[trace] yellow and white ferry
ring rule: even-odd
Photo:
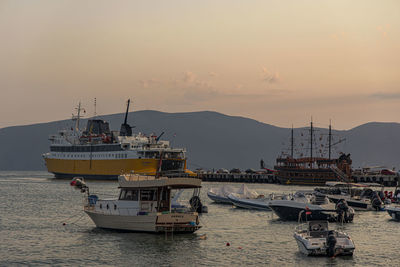
[[[192,174],[186,168],[186,162],[185,149],[181,148],[171,148],[169,141],[159,140],[162,134],[158,137],[154,135],[147,136],[141,133],[135,134],[132,133],[132,128],[127,122],[127,118],[130,100],[128,100],[127,108],[125,116],[125,120],[121,127],[120,131],[110,131],[109,123],[103,120],[94,118],[88,120],[86,130],[79,130],[79,124],[82,109],[80,103],[77,109],[77,114],[71,118],[75,123],[74,127],[68,130],[62,130],[57,134],[50,136],[50,152],[43,154],[48,171],[54,174],[56,178],[67,178],[79,176],[89,179],[117,179],[121,173],[129,173],[133,172],[148,175],[155,175],[159,173],[166,175],[185,172]]]

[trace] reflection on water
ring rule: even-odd
[[[0,266],[25,264],[76,265],[94,265],[98,266],[121,265],[166,265],[170,266],[211,265],[225,266],[250,265],[292,265],[303,266],[318,265],[341,266],[392,265],[399,262],[398,243],[400,223],[391,220],[387,212],[357,212],[354,222],[341,226],[344,231],[350,234],[356,245],[354,257],[348,257],[331,259],[322,257],[314,258],[305,256],[299,253],[293,234],[296,223],[280,221],[272,212],[236,209],[229,205],[214,204],[206,196],[206,191],[212,186],[219,186],[215,183],[203,183],[202,198],[209,209],[209,213],[201,215],[202,228],[194,234],[167,236],[163,235],[115,231],[98,229],[82,211],[82,197],[80,193],[69,186],[69,180],[53,180],[50,175],[44,172],[0,172]],[[102,196],[117,196],[117,182],[89,181],[88,184],[92,192]],[[305,187],[284,186],[265,184],[248,184],[249,187],[265,194],[273,192],[294,192]],[[189,192],[181,195],[181,201],[187,202],[191,196]],[[198,238],[206,233],[207,239]],[[241,184],[232,184],[237,188]]]

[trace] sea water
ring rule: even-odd
[[[201,195],[203,203],[208,206],[208,213],[200,216],[202,228],[194,234],[171,235],[127,232],[98,229],[82,210],[82,194],[69,185],[69,180],[53,179],[51,174],[44,172],[0,172],[0,266],[40,265],[63,266],[241,266],[249,265],[294,266],[374,266],[378,265],[397,266],[400,261],[399,246],[400,232],[400,223],[392,220],[386,212],[357,212],[353,222],[342,226],[334,223],[329,225],[333,228],[340,228],[351,236],[356,246],[355,254],[351,257],[338,257],[333,259],[322,257],[307,257],[300,253],[292,234],[297,223],[281,221],[273,212],[245,210],[226,205],[216,204],[207,198],[206,193],[209,188],[223,185],[219,183],[203,183]],[[116,181],[87,181],[90,191],[102,198],[116,197],[118,193],[118,185]],[[311,187],[288,186],[268,184],[247,184],[248,187],[266,195],[270,193],[287,193]],[[190,197],[190,192],[182,195],[181,201],[185,204]],[[237,188],[241,184],[230,184]]]

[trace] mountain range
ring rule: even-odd
[[[148,110],[129,113],[128,122],[136,127],[132,131],[158,135],[165,132],[161,139],[170,141],[173,147],[183,147],[187,149],[188,165],[189,169],[204,168],[202,169],[236,168],[245,169],[249,168],[258,169],[262,158],[268,167],[273,167],[276,157],[284,153],[290,153],[291,135],[291,129],[278,127],[247,118],[225,115],[220,113],[207,111],[182,113],[169,113]],[[336,157],[342,152],[346,154],[350,153],[353,160],[353,167],[379,165],[397,169],[400,165],[400,123],[390,123],[370,122],[346,131],[332,131],[332,143],[337,143],[332,149],[332,157]],[[0,129],[0,170],[45,170],[44,162],[41,155],[49,151],[49,135],[54,134],[58,131],[72,126],[71,119],[52,122],[10,127]],[[294,156],[308,156],[310,152],[310,128],[294,128]],[[315,128],[313,136],[314,156],[327,155],[328,141],[328,130],[324,128]],[[113,114],[98,117],[110,122],[111,129],[118,130],[124,118],[124,114]],[[81,127],[86,127],[86,120],[81,120]]]

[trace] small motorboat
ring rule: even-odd
[[[238,197],[249,198],[255,198],[259,196],[259,194],[253,190],[249,189],[244,183],[240,188],[235,188],[229,185],[223,185],[222,187],[216,188],[212,188],[207,192],[207,196],[212,200],[217,203],[230,204],[232,204],[231,200],[228,197],[229,194],[233,193],[237,194]]]
[[[333,182],[327,182],[325,188],[317,188],[314,190],[325,195],[333,202],[336,203],[341,199],[345,199],[348,205],[358,211],[379,211],[384,210],[384,202],[381,200],[384,196],[381,184],[368,183],[370,184],[355,183]],[[377,186],[380,189],[376,189]]]
[[[332,222],[352,222],[354,217],[354,210],[348,206],[345,200],[339,201],[336,205],[332,203],[325,197],[323,203],[320,196],[316,197],[315,194],[300,192],[296,192],[289,200],[272,200],[269,202],[269,206],[280,219],[290,221],[297,221],[300,215],[302,220],[306,221],[313,220],[324,220]]]
[[[384,203],[379,196],[378,193],[370,189],[363,190],[360,196],[340,195],[328,195],[328,198],[335,203],[336,203],[341,199],[345,199],[350,207],[353,207],[355,210],[360,211],[380,211],[384,210]]]
[[[231,204],[231,202],[228,198],[227,196],[232,193],[237,191],[236,189],[229,185],[223,185],[222,187],[216,188],[212,188],[207,192],[207,196],[212,200],[217,203],[227,204]]]
[[[298,225],[295,230],[294,237],[298,245],[300,252],[306,255],[311,256],[327,256],[332,257],[346,255],[353,255],[355,248],[354,243],[349,235],[345,233],[334,230],[329,230],[329,223],[326,221],[309,221],[309,222]]]
[[[392,218],[393,219],[397,221],[400,221],[400,206],[396,205],[397,206],[388,205],[390,206],[386,206],[386,208],[385,208],[388,213]]]
[[[267,211],[271,211],[271,209],[269,206],[270,201],[273,200],[279,199],[283,199],[288,196],[271,194],[270,195],[266,197],[263,195],[259,195],[258,197],[254,198],[244,198],[239,196],[241,195],[234,193],[232,193],[228,195],[228,197],[233,204],[237,207],[247,209],[263,210]]]

